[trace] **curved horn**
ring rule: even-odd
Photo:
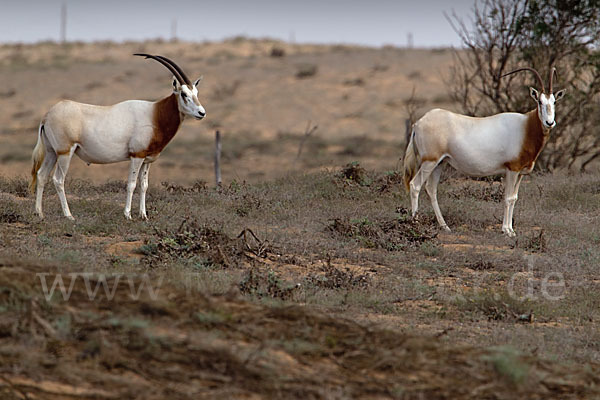
[[[172,64],[168,62],[159,56],[149,55],[151,54],[140,53],[136,53],[133,55],[137,56],[141,56],[146,58],[146,59],[150,58],[155,60],[159,62],[165,66],[175,77],[179,82],[181,84],[187,84],[187,83],[176,68],[174,68]]]
[[[159,58],[167,62],[173,66],[179,73],[180,75],[183,79],[185,84],[191,87],[192,85],[190,80],[183,70],[174,62],[166,57],[162,56],[156,56]]]
[[[552,67],[550,71],[549,84],[549,93],[552,94],[553,92],[553,79],[555,75],[558,78],[557,72],[555,67]]]
[[[525,67],[523,68],[517,69],[502,75],[502,76],[499,77],[501,78],[514,73],[526,70],[534,73],[543,92],[545,91],[544,84],[542,79],[540,75],[535,69],[529,67]]]

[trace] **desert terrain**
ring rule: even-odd
[[[405,143],[406,102],[414,91],[422,113],[435,106],[458,110],[445,89],[454,57],[451,49],[412,49],[292,44],[274,41],[237,38],[217,43],[166,42],[0,45],[0,399],[196,399],[200,398],[397,399],[575,399],[600,397],[600,180],[597,173],[536,173],[524,178],[515,211],[515,240],[501,235],[503,192],[501,178],[470,180],[447,168],[439,188],[440,205],[452,232],[438,229],[426,194],[422,194],[420,219],[409,218],[409,200],[401,184],[400,162]],[[45,220],[37,218],[27,189],[39,121],[50,106],[63,98],[106,106],[127,99],[156,100],[171,94],[171,75],[158,63],[130,55],[138,51],[164,55],[178,62],[192,79],[203,74],[199,97],[208,114],[203,121],[187,121],[150,170],[149,222],[137,218],[137,193],[134,197],[134,222],[123,219],[128,163],[89,166],[73,157],[65,189],[75,221],[64,219],[54,188],[48,185],[44,199]],[[215,130],[223,133],[222,187],[215,187],[213,165]]]

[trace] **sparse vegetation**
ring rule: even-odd
[[[30,210],[32,200],[16,197],[26,182],[0,179],[2,191],[0,249],[0,309],[11,310],[0,322],[1,346],[14,346],[33,331],[48,343],[33,357],[43,363],[87,371],[80,364],[106,366],[117,372],[121,362],[151,355],[152,369],[173,368],[168,353],[200,357],[179,339],[182,330],[205,330],[203,337],[217,337],[235,343],[248,340],[268,352],[283,351],[298,362],[309,356],[313,366],[331,357],[354,370],[359,365],[381,371],[377,390],[391,390],[397,383],[407,359],[394,357],[392,362],[372,351],[395,352],[413,340],[378,330],[357,342],[345,334],[368,329],[338,319],[338,314],[346,318],[363,320],[378,315],[391,319],[387,327],[420,321],[426,339],[414,343],[420,353],[428,351],[438,367],[462,354],[478,366],[481,382],[506,382],[523,393],[549,386],[534,379],[539,362],[527,355],[531,341],[503,341],[505,332],[523,328],[548,335],[542,356],[568,362],[575,353],[579,362],[600,361],[600,349],[584,348],[586,331],[566,333],[560,324],[544,326],[567,318],[571,323],[593,328],[600,314],[581,290],[553,300],[543,298],[540,285],[547,272],[560,272],[568,282],[573,265],[550,262],[554,256],[585,246],[585,260],[600,260],[593,222],[579,222],[576,242],[565,242],[573,232],[557,232],[550,228],[565,217],[565,211],[538,221],[536,216],[553,202],[540,196],[536,185],[543,184],[547,195],[562,195],[553,189],[573,181],[573,177],[537,177],[535,183],[524,180],[520,219],[525,227],[540,222],[545,233],[531,229],[522,233],[517,246],[484,223],[471,224],[479,215],[462,216],[465,204],[477,204],[490,216],[499,205],[496,201],[482,201],[481,182],[462,180],[456,196],[443,196],[442,205],[457,221],[455,234],[439,237],[431,211],[425,212],[420,221],[412,221],[404,208],[394,213],[394,205],[408,201],[397,188],[380,189],[395,173],[375,174],[352,163],[340,172],[298,176],[259,185],[233,184],[218,190],[196,185],[185,187],[166,185],[150,189],[156,209],[149,222],[121,223],[122,182],[112,182],[97,186],[75,181],[71,186],[73,196],[96,199],[92,208],[82,207],[84,199],[74,202],[73,209],[81,208],[75,225],[63,220],[58,204],[49,208],[46,221],[38,221]],[[107,306],[113,311],[107,316],[99,316],[95,303],[45,303],[34,278],[14,280],[19,271],[56,271],[54,265],[68,266],[67,271],[77,271],[91,259],[95,262],[85,270],[95,273],[150,273],[153,278],[145,282],[161,282],[160,300],[125,300],[121,295]],[[203,350],[203,359],[208,361],[191,369],[247,376],[243,365],[255,365],[251,349],[242,363],[233,354]],[[598,374],[570,368],[571,379],[577,379],[578,393],[592,393]],[[472,345],[512,345],[515,351],[467,350],[465,340]],[[243,386],[246,391],[271,394],[279,384],[265,385],[265,376],[259,375],[260,386]],[[105,250],[112,242],[134,240],[129,252],[109,253]],[[33,323],[24,316],[32,295],[37,307],[51,307],[43,313],[35,311]],[[438,331],[447,343],[462,343],[461,350],[453,350],[433,338]],[[537,256],[535,275],[520,275],[530,267],[529,255]],[[30,393],[44,393],[45,385],[27,383]],[[423,393],[423,386],[414,390],[408,381],[401,387],[409,393]],[[85,285],[79,284],[73,296],[85,299]],[[151,370],[129,362],[129,368],[144,374]],[[17,361],[0,353],[3,365],[16,365]],[[62,379],[46,367],[46,381]],[[39,261],[20,261],[23,250]],[[65,347],[75,356],[54,356]],[[565,380],[561,364],[552,364],[559,375]],[[313,308],[321,309],[325,314],[315,320]],[[214,384],[215,393],[233,388]],[[590,180],[582,176],[582,187],[593,187]],[[111,392],[122,394],[125,387],[111,387]],[[359,358],[336,355],[355,351]],[[103,217],[91,210],[101,204]],[[362,393],[352,383],[348,393]],[[395,384],[383,377],[393,372]],[[260,362],[280,363],[269,356]],[[478,333],[469,327],[474,324],[484,329]],[[355,204],[369,204],[357,213]],[[536,299],[522,298],[532,290]],[[302,395],[313,389],[305,383]],[[431,390],[451,387],[441,383]],[[472,321],[465,325],[452,325],[463,320]],[[491,385],[491,394],[503,386]],[[416,363],[410,371],[427,366]],[[85,327],[85,336],[74,336]],[[456,364],[447,364],[456,374]],[[155,390],[143,385],[137,390]],[[300,312],[299,303],[309,308]],[[455,191],[453,186],[440,190]]]
[[[303,79],[312,77],[316,75],[318,70],[318,69],[317,65],[311,64],[300,64],[302,65],[298,65],[297,69],[296,76],[299,79]]]
[[[412,221],[397,166],[407,114],[421,112],[422,104],[431,104],[441,91],[428,83],[432,66],[447,68],[450,52],[434,51],[293,45],[239,38],[222,43],[73,44],[60,60],[49,55],[60,51],[53,43],[40,44],[36,59],[30,47],[1,47],[19,56],[0,59],[0,68],[16,73],[14,87],[26,89],[29,77],[47,63],[56,77],[38,88],[39,103],[52,102],[65,93],[59,84],[68,73],[71,92],[85,94],[85,84],[92,84],[92,100],[105,95],[108,103],[130,97],[131,91],[153,99],[164,90],[165,76],[129,74],[131,53],[188,54],[183,63],[206,74],[204,90],[209,99],[237,77],[244,85],[212,102],[207,123],[182,126],[182,131],[151,168],[149,221],[124,221],[122,210],[126,189],[123,166],[88,166],[74,160],[67,186],[75,222],[64,220],[52,184],[48,184],[44,220],[35,217],[27,179],[35,133],[30,117],[12,119],[28,92],[23,89],[7,97],[0,114],[3,119],[0,179],[0,398],[255,398],[550,398],[597,398],[600,394],[599,297],[600,238],[597,227],[600,188],[596,174],[537,175],[524,178],[516,210],[517,240],[500,235],[503,194],[499,180],[468,180],[453,172],[440,185],[439,202],[453,233],[439,232],[429,202],[423,200],[420,218]],[[213,187],[213,125],[223,130],[223,186]],[[48,291],[59,273],[67,290],[73,284],[69,302],[57,291],[47,301],[40,277],[45,276]],[[318,66],[318,79],[299,80],[293,76],[302,62]],[[418,66],[421,75],[418,99],[406,74]],[[286,49],[285,59],[271,59],[269,51],[280,44]],[[343,85],[345,77],[365,79],[361,87]],[[318,134],[306,135],[314,131],[309,120],[319,121]],[[79,68],[61,69],[77,59]]]

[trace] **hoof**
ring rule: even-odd
[[[511,229],[503,229],[503,232],[507,237],[512,238],[516,237],[516,233]]]
[[[442,228],[445,232],[451,232],[451,230],[447,225],[443,225]]]
[[[132,219],[131,214],[124,214],[126,219],[127,220],[131,221]]]
[[[68,220],[73,221],[76,219],[71,215],[66,215],[68,216],[65,216]]]
[[[145,221],[149,220],[148,219],[148,216],[145,214],[140,213],[140,218]]]

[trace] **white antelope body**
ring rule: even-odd
[[[173,94],[156,102],[137,100],[126,101],[110,106],[97,106],[68,101],[62,101],[54,105],[43,118],[38,131],[38,140],[32,155],[32,181],[29,189],[36,192],[35,211],[43,219],[42,200],[45,183],[51,172],[55,168],[53,179],[61,204],[64,215],[73,220],[65,195],[64,182],[71,158],[75,154],[87,163],[104,164],[130,160],[126,203],[124,213],[127,219],[131,219],[131,206],[133,194],[139,175],[140,185],[140,215],[143,219],[147,218],[145,199],[148,182],[148,173],[150,164],[157,159],[161,152],[177,132],[181,124],[186,117],[201,119],[205,117],[205,110],[197,99],[199,79],[193,84],[181,69],[172,61],[165,57],[146,54],[134,54],[159,61],[173,73]]]
[[[530,93],[537,104],[537,108],[525,114],[515,113],[502,113],[482,118],[470,117],[439,109],[431,110],[415,123],[406,151],[404,161],[404,184],[410,193],[412,213],[413,217],[417,214],[419,193],[424,183],[439,225],[449,231],[438,204],[437,197],[437,188],[441,172],[441,162],[445,160],[456,169],[468,175],[483,176],[505,173],[505,204],[502,231],[510,237],[516,236],[512,224],[514,206],[518,196],[519,186],[523,175],[532,171],[534,164],[549,136],[550,131],[555,125],[555,104],[564,94],[564,90],[552,94],[552,82],[555,69],[551,69],[550,76],[549,93],[545,93],[543,81],[537,71],[530,68],[523,68],[504,75],[504,76],[524,70],[535,72],[542,89],[541,95],[535,88],[530,88]]]

